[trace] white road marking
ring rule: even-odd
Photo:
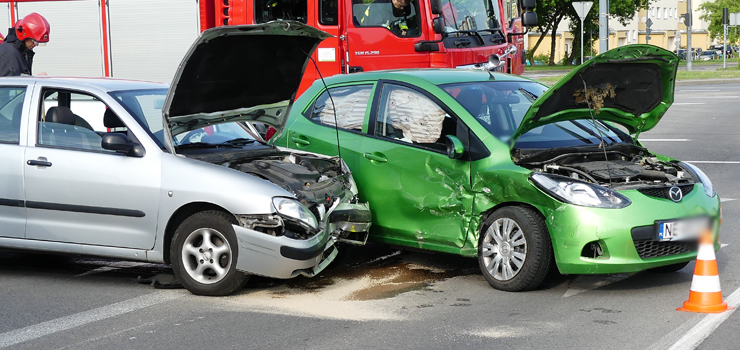
[[[0,334],[0,348],[8,347],[20,343],[35,339],[58,332],[78,327],[90,323],[106,319],[182,297],[188,294],[186,291],[162,291],[141,296],[109,305],[67,316],[29,326]]]
[[[687,161],[685,162],[692,163],[696,163],[715,164],[740,164],[740,161]]]
[[[632,276],[634,274],[617,274],[615,275],[585,275],[579,276],[572,280],[562,298],[566,298],[572,296],[598,288],[617,282]]]
[[[691,140],[689,139],[639,139],[639,141],[656,142],[687,142]]]
[[[724,247],[729,245],[730,244],[721,243],[721,247],[719,248],[724,248]]]
[[[734,201],[738,199],[730,198],[721,198],[721,202],[725,202]]]
[[[706,90],[680,90],[676,92],[681,93],[686,93],[703,92],[719,92],[722,90],[718,89],[708,89]]]
[[[734,312],[734,309],[718,314],[711,314],[707,315],[687,333],[672,345],[668,350],[688,350],[693,349],[706,339],[712,332]],[[726,300],[729,307],[737,307],[740,303],[740,288],[732,293]]]
[[[732,99],[739,98],[740,96],[687,96],[683,98],[693,98],[712,99]]]
[[[671,104],[674,106],[679,105],[704,105],[707,103],[700,103],[696,102],[698,103],[675,103]]]

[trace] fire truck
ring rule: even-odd
[[[334,35],[324,41],[313,54],[314,65],[308,64],[299,92],[305,91],[311,83],[322,76],[386,69],[407,68],[470,68],[500,71],[521,75],[525,65],[524,40],[525,28],[536,25],[535,0],[200,0],[199,5],[201,30],[224,25],[255,24],[278,20],[292,20],[302,22]]]

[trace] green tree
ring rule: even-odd
[[[710,23],[708,30],[709,30],[711,39],[723,39],[723,25],[721,24],[723,8],[728,8],[730,13],[740,13],[740,1],[736,0],[716,0],[712,2],[705,2],[700,5],[699,8],[702,13],[700,19]],[[737,42],[738,38],[737,30],[732,30],[731,27],[728,31],[728,43],[733,43]]]

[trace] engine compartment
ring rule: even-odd
[[[528,150],[515,150],[514,160],[516,164],[534,171],[565,176],[597,184],[617,190],[649,188],[694,184],[699,181],[693,177],[691,172],[683,168],[679,162],[659,160],[657,156],[638,146],[621,144],[620,146],[606,149],[586,149],[567,148],[558,152],[557,149],[544,151]]]

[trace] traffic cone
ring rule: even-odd
[[[688,300],[684,302],[683,307],[676,309],[682,311],[705,313],[720,313],[732,309],[723,301],[719,277],[712,236],[708,230],[701,235],[693,279]]]

